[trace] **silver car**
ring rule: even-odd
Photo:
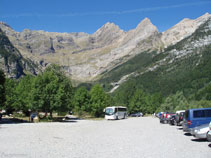
[[[209,127],[209,131],[207,133],[207,139],[210,143],[211,141],[211,123],[210,121]]]
[[[207,134],[209,130],[209,124],[203,124],[203,125],[195,127],[191,132],[191,133],[195,138],[202,139],[207,139]]]

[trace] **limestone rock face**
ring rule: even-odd
[[[11,43],[7,37],[2,31],[0,28],[0,67],[9,78],[19,78],[26,73],[30,73],[35,75],[40,71],[38,67],[36,67],[35,63],[34,63],[29,59],[25,59],[19,52]]]
[[[119,28],[120,27],[114,24],[115,23],[110,23],[108,22],[95,32],[92,36],[95,40],[95,42],[99,45],[103,46],[111,44],[114,42],[116,42],[124,35],[124,31]]]
[[[157,28],[156,28],[147,17],[139,23],[136,28],[127,32],[121,30],[118,26],[113,23],[107,23],[100,28],[93,34],[89,34],[81,32],[79,33],[62,33],[39,31],[34,31],[26,29],[21,32],[16,32],[8,25],[2,22],[0,23],[0,27],[14,46],[14,47],[18,49],[23,57],[29,58],[43,68],[47,65],[53,63],[58,64],[63,67],[67,75],[68,75],[73,79],[82,82],[97,80],[101,74],[112,69],[128,60],[138,54],[147,51],[149,52],[155,50],[159,53],[164,48],[176,43],[190,35],[201,25],[207,21],[211,16],[208,13],[194,20],[186,19],[183,20],[168,30],[162,33],[158,32]]]
[[[164,32],[163,33],[161,39],[164,44],[165,48],[166,47],[170,45],[174,44],[181,40],[190,35],[203,23],[211,16],[211,15],[207,13],[202,16],[194,20],[188,19],[184,19],[180,22],[168,30]]]

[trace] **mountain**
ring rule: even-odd
[[[2,31],[0,28],[0,68],[3,69],[3,70],[9,78],[19,78],[27,73],[29,73],[35,75],[40,71],[36,64],[32,61],[29,59],[25,59],[20,53],[11,43],[7,37]]]
[[[100,28],[93,34],[89,34],[81,32],[79,33],[62,33],[39,31],[34,31],[26,29],[21,32],[14,31],[10,26],[5,23],[1,22],[0,27],[11,42],[13,46],[19,50],[21,55],[26,59],[30,59],[44,69],[47,65],[53,63],[58,64],[63,67],[67,75],[77,82],[91,82],[99,80],[106,84],[110,88],[115,87],[114,84],[118,85],[132,76],[143,73],[153,64],[159,66],[157,63],[150,63],[154,62],[155,58],[163,58],[159,56],[168,56],[163,52],[171,46],[190,36],[202,25],[210,19],[210,15],[208,13],[194,20],[185,19],[165,32],[160,33],[147,17],[139,23],[136,28],[127,32],[121,30],[118,26],[113,23],[107,23]],[[124,65],[133,61],[140,64],[142,71],[137,64],[133,68],[133,64],[124,69]],[[113,74],[118,77],[112,77],[112,73],[117,71],[117,70],[121,69],[121,73]],[[136,60],[140,57],[140,62]],[[137,74],[135,71],[141,71]],[[104,82],[106,78],[108,81]],[[155,69],[152,66],[151,69]]]
[[[210,18],[210,14],[207,13],[202,16],[194,20],[188,19],[186,18],[184,19],[180,22],[168,30],[164,32],[163,33],[161,39],[165,46],[166,47],[170,45],[175,44],[186,37],[192,34],[199,26],[205,22]]]
[[[182,91],[188,96],[194,95],[198,90],[202,89],[211,83],[211,39],[211,16],[207,14],[201,18],[196,19],[201,22],[193,32],[186,36],[181,40],[173,45],[169,46],[160,52],[154,51],[153,52],[147,51],[141,53],[107,73],[105,73],[103,77],[99,82],[104,85],[104,88],[113,93],[117,96],[123,96],[123,97],[118,100],[124,100],[124,96],[128,95],[128,93],[132,93],[135,89],[140,88],[144,89],[147,93],[161,93],[166,96],[174,94],[178,91]],[[181,23],[176,26],[183,25],[184,19]],[[171,32],[171,29],[166,31]]]
[[[126,61],[134,56],[138,53],[137,49],[146,50],[157,49],[157,45],[159,45],[160,40],[159,38],[160,34],[155,26],[146,18],[133,30],[126,32],[122,30],[116,25],[112,23],[107,23],[104,25],[93,34],[81,33],[56,33],[40,31],[33,31],[26,29],[21,32],[17,32],[13,30],[10,26],[2,22],[0,23],[0,27],[5,33],[10,40],[12,44],[16,47],[25,58],[29,58],[37,63],[41,63],[45,65],[51,63],[59,64],[64,68],[67,74],[73,79],[81,82],[92,81],[98,79],[100,74],[106,71],[110,71],[114,67]]]

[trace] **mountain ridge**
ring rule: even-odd
[[[21,32],[16,32],[8,25],[1,22],[0,26],[12,43],[20,52],[25,58],[29,58],[38,63],[42,63],[44,66],[52,63],[59,64],[67,72],[65,73],[74,80],[81,82],[87,82],[99,79],[102,74],[111,70],[132,58],[138,54],[148,51],[151,52],[155,50],[159,53],[169,46],[178,42],[190,35],[211,16],[207,13],[202,16],[194,20],[186,19],[183,20],[168,30],[162,33],[157,30],[156,25],[155,27],[147,17],[139,23],[135,29],[126,32],[120,29],[119,26],[109,22],[105,24],[94,33],[92,34],[82,33],[84,32],[76,33],[56,33],[41,31],[33,31],[26,29]]]
[[[128,85],[130,80],[132,80],[138,86],[142,85],[146,90],[150,91],[150,93],[155,92],[161,92],[165,94],[165,95],[177,90],[184,90],[182,89],[177,89],[180,84],[183,88],[188,85],[194,89],[194,87],[191,82],[201,80],[203,80],[198,83],[193,83],[197,85],[201,82],[205,84],[209,83],[211,78],[211,74],[210,69],[206,65],[210,65],[209,63],[211,59],[209,54],[211,49],[211,17],[206,22],[199,26],[199,27],[192,35],[185,38],[179,42],[174,45],[170,46],[161,52],[160,53],[152,52],[153,53],[147,52],[138,55],[132,59],[109,72],[100,80],[100,83],[103,84],[106,89],[112,93],[118,88],[123,89],[127,87],[129,89]],[[200,85],[199,88],[203,88],[203,85]],[[168,89],[168,93],[164,89]],[[191,76],[187,75],[191,73]],[[129,91],[126,88],[125,91]],[[204,65],[206,67],[201,67]],[[137,62],[140,61],[140,63]]]

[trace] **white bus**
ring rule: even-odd
[[[127,109],[126,107],[118,106],[115,106],[111,107],[106,107],[105,110],[105,119],[109,120],[112,119],[117,119],[115,120],[120,119],[125,119],[127,116]]]

